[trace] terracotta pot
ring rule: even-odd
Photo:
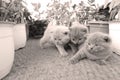
[[[14,45],[13,32],[13,28],[14,24],[10,23],[0,22],[0,79],[1,79],[7,75],[10,71],[13,64],[14,58]]]

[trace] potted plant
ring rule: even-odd
[[[0,66],[1,64],[0,69],[0,79],[1,79],[9,73],[13,64],[14,58],[14,45],[13,30],[13,26],[16,24],[13,22],[9,22],[6,20],[5,22],[4,18],[5,20],[4,16],[5,18],[5,13],[9,12],[8,11],[6,8],[6,6],[9,4],[4,1],[0,0],[0,45],[1,43],[0,48]]]
[[[93,9],[92,11],[90,9],[90,13],[91,12],[93,12],[91,16],[94,18],[92,20],[90,19],[87,24],[87,25],[89,29],[89,31],[90,33],[98,31],[106,33],[109,33],[109,26],[108,19],[109,17],[108,8],[107,6],[104,10],[103,6],[96,6],[95,2],[94,4],[95,0],[88,0],[89,5],[90,3],[90,8],[94,8]],[[93,11],[94,9],[94,13]]]
[[[14,52],[15,54],[14,49],[15,51],[14,43],[16,46],[15,42],[16,40],[15,35],[17,35],[17,33],[13,30],[16,30],[17,26],[16,28],[16,25],[23,20],[20,19],[21,16],[20,16],[22,12],[18,11],[18,9],[15,9],[18,7],[15,7],[15,0],[14,1],[10,0],[11,1],[7,0],[8,1],[4,0],[0,0],[0,45],[1,43],[0,48],[0,66],[1,64],[0,69],[0,79],[1,79],[9,73],[12,67],[14,59]],[[18,26],[20,27],[23,25]],[[21,34],[20,32],[19,34]]]
[[[14,38],[14,42],[15,50],[17,50],[21,48],[25,47],[27,39],[26,32],[26,24],[24,18],[24,12],[25,8],[22,4],[22,0],[15,0],[11,2],[12,7],[10,8],[12,8],[14,12],[13,17],[14,15],[14,21],[16,21],[16,23],[14,27],[13,26]]]
[[[10,71],[13,64],[14,58],[14,43],[13,32],[13,28],[14,24],[13,23],[3,22],[0,21],[0,66],[1,64],[0,69],[0,79],[7,75]]]
[[[120,45],[119,47],[120,43],[120,36],[117,34],[120,34],[120,1],[118,0],[113,0],[110,2],[109,9],[110,15],[109,28],[109,34],[111,37],[113,42],[113,46],[114,46],[119,49],[120,49]],[[106,0],[104,7],[107,7],[105,6],[109,4],[109,0]],[[116,15],[118,15],[117,19],[116,17],[115,19]]]
[[[113,42],[113,46],[115,46],[115,47],[120,49],[119,46],[120,48],[119,43],[120,45],[120,36],[116,34],[120,34],[120,26],[119,28],[120,24],[120,4],[119,0],[115,0],[109,1],[110,0],[105,0],[105,4],[103,6],[99,7],[99,9],[94,15],[95,21],[90,22],[88,23],[90,27],[90,32],[100,31],[102,32],[109,33],[109,34],[111,37]],[[96,24],[97,22],[97,26]]]
[[[24,13],[25,7],[22,5],[23,1],[21,0],[10,0],[9,2],[5,1],[2,0],[2,4],[1,9],[2,13],[1,11],[1,20],[5,22],[13,22],[17,24],[14,24],[13,30],[14,36],[14,42],[15,50],[19,50],[17,49],[24,47],[26,44],[26,26],[24,18]]]

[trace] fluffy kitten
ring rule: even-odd
[[[76,53],[78,49],[76,48],[81,48],[82,44],[84,43],[86,39],[86,35],[88,32],[88,31],[87,27],[83,25],[78,22],[73,22],[71,27],[69,28],[70,30],[70,37],[71,41],[70,39],[71,43],[69,45],[71,46],[73,53]]]
[[[69,54],[65,51],[64,46],[70,41],[69,32],[69,28],[65,26],[59,26],[61,25],[57,26],[59,25],[54,25],[50,23],[45,31],[44,35],[43,36],[40,40],[40,44],[41,48],[45,48],[51,46],[52,45],[56,46],[59,52],[62,56],[66,56]]]
[[[54,43],[56,46],[58,50],[62,56],[67,56],[69,54],[65,51],[64,47],[70,40],[69,34],[69,30],[68,27],[60,26],[55,32],[53,35],[53,39]]]
[[[76,63],[80,60],[84,58],[88,58],[88,59],[96,61],[98,64],[106,64],[106,60],[110,57],[112,53],[111,46],[111,39],[107,34],[99,32],[94,32],[96,33],[92,33],[88,35],[87,39],[84,44],[82,48],[70,59],[71,64],[72,63]]]

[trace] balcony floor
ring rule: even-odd
[[[78,63],[73,65],[74,64],[68,64],[68,60],[72,56],[71,52],[70,55],[66,57],[61,57],[59,53],[58,53],[56,48],[54,48],[40,49],[39,44],[39,40],[33,39],[27,41],[27,44],[25,48],[18,50],[15,53],[15,58],[13,66],[11,72],[5,77],[1,80],[120,80],[120,56],[114,54],[114,56],[110,58],[107,65],[103,65],[101,66],[92,61],[86,59],[82,60]]]

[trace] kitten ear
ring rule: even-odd
[[[107,42],[111,42],[111,38],[108,36],[104,36],[104,41]]]

